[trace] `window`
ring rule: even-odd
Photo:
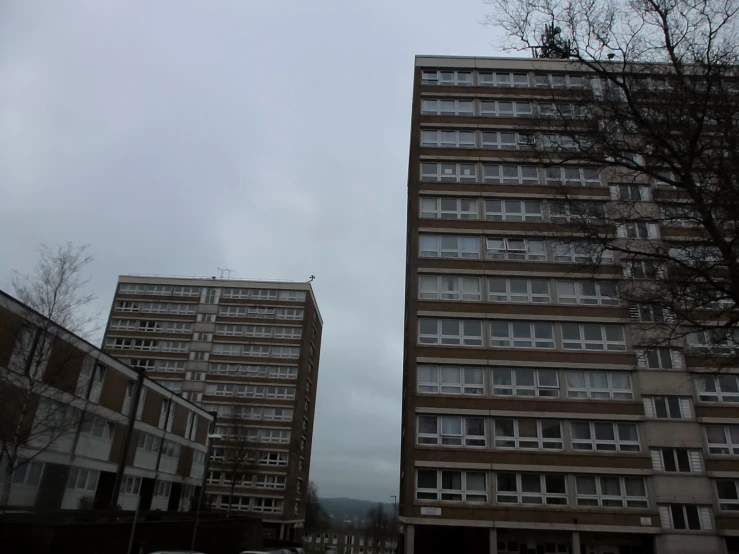
[[[541,222],[543,219],[541,206],[541,202],[537,200],[526,201],[522,200],[485,200],[485,219],[495,221],[530,221]]]
[[[475,164],[452,163],[423,162],[421,165],[421,181],[462,182],[477,182],[477,168]]]
[[[600,202],[549,201],[549,210],[550,220],[554,223],[605,223],[606,214],[605,211],[605,204]]]
[[[637,360],[637,367],[652,369],[681,369],[683,366],[682,356],[678,350],[662,347],[657,348],[641,349],[635,349]]]
[[[623,325],[616,325],[584,324],[569,323],[561,323],[563,346],[564,349],[578,350],[593,350],[626,351],[626,344]]]
[[[641,477],[592,476],[578,476],[576,478],[576,493],[578,506],[624,507],[631,508],[648,508],[648,503],[644,481]]]
[[[429,415],[418,415],[418,425],[417,444],[422,445],[460,446],[471,447],[486,447],[485,428],[485,419],[480,417],[441,416]]]
[[[455,198],[439,198],[423,197],[420,201],[420,217],[434,219],[479,219],[478,206],[477,199]]]
[[[574,186],[601,186],[600,169],[591,167],[559,166],[545,168],[545,172],[547,184]]]
[[[497,165],[485,164],[483,167],[483,182],[487,183],[504,184],[535,184],[539,183],[538,170],[537,166],[517,165]]]
[[[615,306],[619,305],[617,282],[613,281],[581,281],[557,280],[556,284],[557,290],[557,299],[560,304],[570,304],[593,305]]]
[[[516,150],[529,150],[533,149],[535,143],[533,135],[527,133],[482,131],[482,148],[489,149]]]
[[[559,152],[583,150],[587,150],[591,146],[592,142],[587,136],[566,134],[543,134],[541,137],[541,143],[544,150]]]
[[[589,371],[570,370],[566,371],[567,394],[568,398],[612,399],[619,400],[633,399],[633,393],[629,373],[614,371]]]
[[[99,472],[95,470],[91,470],[74,467],[70,467],[66,487],[68,489],[89,491],[93,493],[96,489],[99,476]],[[121,492],[123,489],[123,485],[121,485]]]
[[[127,475],[124,475],[120,487],[120,494],[125,494],[138,495],[140,490],[141,484],[141,477],[135,477]]]
[[[659,506],[661,524],[664,529],[691,530],[711,530],[713,527],[710,508],[705,506],[674,504]]]
[[[420,257],[447,258],[471,258],[476,259],[480,258],[480,253],[479,238],[477,237],[446,235],[420,235]]]
[[[698,473],[702,472],[702,466],[700,454],[699,450],[691,450],[684,448],[662,448],[651,451],[652,462],[654,471],[661,471],[673,473]]]
[[[529,87],[529,78],[528,74],[524,73],[496,72],[480,71],[478,74],[478,85],[483,86],[510,87]]]
[[[419,344],[426,344],[456,345],[473,346],[483,346],[482,331],[483,321],[477,320],[439,319],[431,318],[419,318]]]
[[[607,264],[613,263],[613,255],[611,251],[601,249],[598,245],[581,242],[568,242],[566,243],[559,243],[555,244],[555,261],[562,263],[584,263]]]
[[[702,225],[702,218],[695,208],[689,204],[669,204],[660,206],[661,212],[661,222],[664,226],[671,227],[693,227]]]
[[[634,202],[647,201],[651,200],[650,190],[648,186],[627,184],[610,185],[612,199],[627,202]]]
[[[537,106],[539,115],[546,118],[553,117],[576,118],[583,117],[583,106],[574,104],[568,103],[539,102]]]
[[[470,116],[474,115],[474,104],[473,100],[437,99],[433,99],[423,98],[421,102],[421,113],[425,115],[447,115]]]
[[[595,422],[571,421],[572,450],[637,452],[641,451],[638,433],[637,423]]]
[[[515,321],[511,322],[501,321],[492,321],[489,323],[490,331],[490,347],[517,348],[554,348],[553,327],[551,323],[541,322],[535,322]]]
[[[487,502],[486,473],[475,471],[425,470],[417,470],[416,495],[417,500],[435,500],[465,502]]]
[[[22,485],[35,487],[39,485],[44,470],[45,464],[43,463],[34,461],[30,461],[18,467],[16,467],[12,474],[12,485]]]
[[[559,390],[558,375],[557,370],[549,369],[505,368],[493,368],[492,372],[493,384],[493,395],[508,396],[518,396],[559,397]]]
[[[163,497],[167,498],[170,496],[171,488],[171,482],[167,481],[156,481],[154,488],[153,496]]]
[[[185,342],[177,341],[159,341],[159,351],[163,352],[167,352],[180,353],[187,352],[189,348],[189,343]]]
[[[494,448],[533,449],[539,450],[544,449],[562,450],[563,446],[561,421],[554,420],[517,419],[505,418],[495,418],[494,423]]]
[[[657,396],[653,397],[643,397],[645,413],[646,417],[650,418],[665,419],[693,419],[690,399],[686,397],[672,396]]]
[[[496,474],[496,502],[502,504],[531,504],[568,505],[565,475],[522,473],[508,473],[502,472]]]
[[[475,148],[475,131],[451,130],[435,130],[423,129],[421,132],[421,147],[428,147],[457,148]]]
[[[546,249],[544,241],[525,239],[495,238],[486,238],[486,258],[491,259],[523,260],[538,261],[546,260]]]
[[[303,320],[304,316],[304,310],[297,308],[277,308],[275,314],[276,319],[293,320]],[[271,310],[268,308],[249,308],[249,317],[254,317],[250,314],[252,314],[252,310],[258,311],[259,310]]]
[[[488,302],[512,302],[535,303],[547,303],[551,302],[551,298],[549,288],[549,281],[545,279],[510,278],[496,277],[492,277],[487,279],[488,291]]]
[[[585,77],[580,75],[573,75],[557,73],[551,74],[546,74],[536,73],[534,82],[536,87],[557,88],[584,88],[586,85]]]
[[[112,437],[114,427],[114,423],[103,418],[95,415],[90,412],[84,412],[82,424],[80,432],[86,435],[103,439],[110,440]]]
[[[422,84],[427,85],[461,86],[470,86],[473,84],[472,73],[471,71],[437,70],[422,70]]]
[[[193,361],[208,361],[210,353],[208,352],[190,352],[189,359]]]
[[[479,367],[438,366],[428,365],[418,365],[418,393],[441,394],[451,394],[480,395],[484,394],[484,369]]]
[[[739,425],[705,425],[705,432],[709,453],[720,455],[739,455]]]
[[[659,238],[659,228],[656,223],[644,221],[625,221],[617,224],[617,236],[622,238],[637,239],[655,239]]]
[[[719,506],[721,510],[732,511],[739,511],[739,481],[731,479],[717,479],[716,484],[717,496],[719,500]]]
[[[480,301],[482,297],[480,277],[472,277],[448,275],[421,275],[419,278],[419,299],[424,300],[457,300]]]
[[[492,117],[530,117],[532,114],[531,102],[524,102],[480,100],[480,115]]]
[[[641,260],[627,260],[622,263],[624,276],[636,279],[655,279],[662,278],[664,274],[664,269],[662,265],[656,262]]]
[[[687,334],[686,339],[688,347],[692,349],[699,349],[718,354],[722,354],[729,353],[739,348],[739,329],[735,328],[718,328],[714,329],[707,329],[695,331]]]
[[[694,379],[700,400],[707,402],[714,402],[735,403],[739,402],[739,376],[730,374],[718,374],[716,375],[707,375],[695,376]]]
[[[196,332],[193,336],[193,340],[196,341],[212,341],[213,337],[213,333],[208,333]]]

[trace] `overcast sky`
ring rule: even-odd
[[[322,497],[344,496],[388,502],[398,487],[403,323],[406,189],[413,62],[415,54],[499,55],[495,31],[479,25],[488,7],[480,0],[137,0],[6,0],[0,3],[0,289],[9,290],[10,270],[32,270],[39,243],[90,244],[95,257],[90,288],[107,316],[118,274],[134,273],[211,276],[219,266],[235,269],[232,277],[305,280],[312,274],[324,325],[311,472]]]

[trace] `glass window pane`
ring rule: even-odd
[[[595,479],[595,477],[589,476],[577,476],[576,481],[576,487],[578,495],[596,495],[597,493]]]
[[[418,470],[417,475],[417,488],[424,488],[433,489],[437,488],[437,470]]]
[[[497,369],[497,368],[493,370],[493,385],[512,385],[511,374],[511,369]]]
[[[534,378],[534,369],[526,369],[520,368],[516,370],[516,386],[523,386],[532,387],[535,385]]]
[[[539,474],[527,474],[523,473],[525,474],[521,474],[521,488],[522,492],[537,493],[541,493],[541,480]]]

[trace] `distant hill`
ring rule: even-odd
[[[320,502],[323,508],[335,521],[356,520],[363,521],[368,510],[378,504],[377,502],[347,498],[320,498]],[[393,513],[394,508],[393,504],[382,503],[385,511],[389,514]]]

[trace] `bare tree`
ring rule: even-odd
[[[324,529],[328,526],[329,520],[329,516],[321,505],[318,493],[317,485],[312,481],[310,481],[306,492],[305,509],[305,521],[304,526],[307,531],[312,531]]]
[[[87,282],[82,276],[82,272],[94,259],[86,253],[87,247],[76,248],[70,244],[54,249],[42,246],[39,262],[35,272],[29,275],[14,274],[13,284],[15,293],[20,300],[35,311],[20,313],[14,310],[12,302],[0,308],[0,340],[12,353],[6,367],[0,367],[0,457],[4,471],[2,478],[3,487],[0,504],[3,508],[8,505],[13,480],[22,481],[26,471],[32,471],[30,464],[40,453],[58,446],[60,441],[74,433],[80,420],[80,411],[70,405],[79,385],[92,385],[91,380],[78,380],[82,371],[92,371],[92,367],[85,367],[85,353],[68,342],[57,324],[73,331],[83,332],[90,327],[95,319],[83,313],[95,297],[83,294],[82,290]]]
[[[238,435],[234,438],[230,438],[221,443],[225,450],[224,461],[220,465],[226,473],[226,479],[230,479],[228,507],[227,510],[227,517],[230,516],[235,488],[240,484],[244,484],[253,478],[253,473],[258,467],[259,454],[248,443],[246,438]]]
[[[385,543],[393,541],[395,537],[395,530],[396,524],[394,516],[385,512],[384,507],[380,502],[374,507],[370,508],[367,513],[366,520],[366,535],[372,542],[376,554],[380,554],[385,548]]]
[[[538,134],[530,138],[538,160],[546,166],[547,183],[557,187],[559,199],[551,204],[552,219],[569,224],[558,229],[561,253],[582,262],[593,262],[594,272],[601,272],[604,260],[620,261],[625,276],[618,286],[620,298],[629,304],[632,318],[640,321],[637,340],[647,347],[647,356],[658,356],[658,347],[679,344],[687,336],[688,347],[714,358],[712,365],[736,366],[736,356],[724,356],[739,346],[739,309],[739,243],[739,0],[486,0],[496,8],[486,21],[505,30],[509,49],[531,49],[537,57],[564,59],[557,83],[543,72],[535,78],[546,101],[539,104]],[[609,197],[570,186],[584,183],[578,167],[597,168],[610,184],[610,203],[593,201]],[[577,77],[567,83],[566,71]],[[563,92],[568,84],[581,87]]]

